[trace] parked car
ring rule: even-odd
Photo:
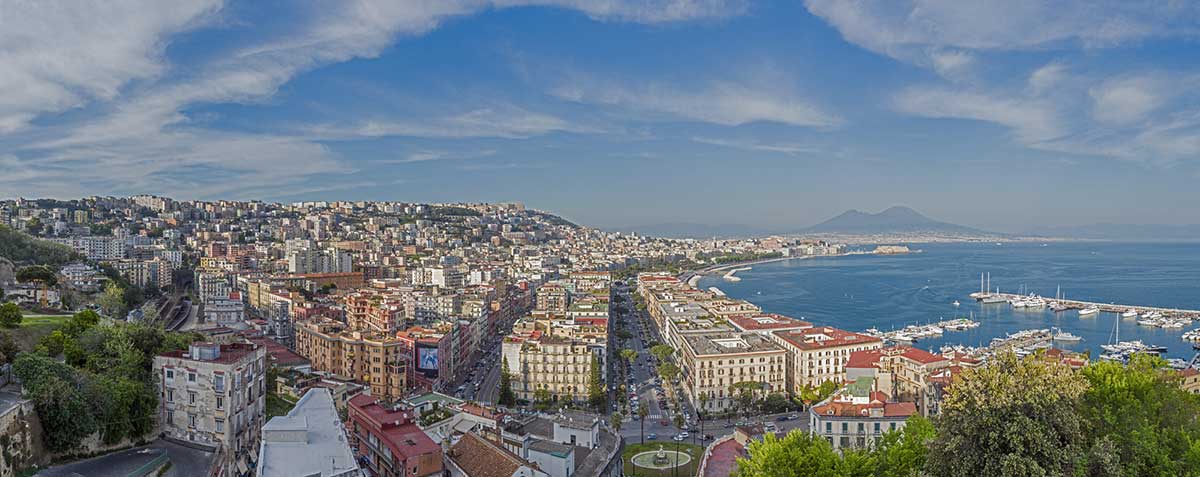
[[[790,419],[789,416],[783,415],[785,416],[778,416],[775,421],[782,422],[786,421]]]
[[[658,423],[662,426],[668,426],[670,425],[670,421],[667,419],[661,419]]]

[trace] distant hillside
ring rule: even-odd
[[[830,219],[803,230],[804,233],[884,234],[907,233],[929,233],[959,235],[992,236],[997,234],[959,225],[933,220],[908,207],[895,206],[878,213],[873,214],[855,210],[850,210]]]
[[[669,238],[741,238],[770,235],[775,232],[764,229],[738,224],[714,224],[682,223],[670,223],[652,224],[637,226],[609,227],[602,227],[606,230],[629,233],[635,233],[647,236]]]
[[[55,243],[39,239],[4,225],[0,225],[0,256],[8,259],[17,265],[28,265],[32,264],[47,265],[57,268],[69,262],[80,258],[78,254],[69,247]]]
[[[1173,241],[1185,241],[1200,240],[1200,224],[1175,225],[1157,224],[1125,224],[1100,223],[1095,224],[1076,226],[1045,226],[1032,229],[1027,232],[1031,235],[1066,238],[1110,240],[1146,241],[1156,241],[1160,240]]]

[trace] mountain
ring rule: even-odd
[[[1200,224],[1183,224],[1179,225],[1157,224],[1130,224],[1099,223],[1090,225],[1068,226],[1046,226],[1038,227],[1028,231],[1030,235],[1053,237],[1085,239],[1141,241],[1194,241],[1200,239]]]
[[[634,226],[603,227],[603,229],[619,232],[632,233],[654,237],[673,238],[740,238],[770,235],[774,232],[768,230],[739,224],[706,224],[679,222],[677,223],[665,223]]]
[[[831,233],[864,234],[925,233],[949,235],[996,236],[997,234],[959,225],[939,221],[929,218],[910,208],[902,206],[894,206],[876,214],[867,213],[857,210],[850,210],[830,219],[803,230],[802,233]]]

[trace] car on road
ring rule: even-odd
[[[800,417],[796,414],[792,414],[790,417],[791,420],[798,420],[799,418]]]
[[[667,419],[661,419],[658,423],[662,426],[668,426],[670,425],[670,421]]]
[[[672,439],[677,442],[682,441],[686,438],[681,435],[675,435]]]
[[[646,435],[646,438],[650,440],[656,440],[658,436],[657,435],[656,433],[651,433]]]
[[[684,431],[679,434],[679,435],[686,439],[686,438],[690,437],[690,436],[689,432],[685,431]]]
[[[783,422],[789,420],[790,418],[791,417],[785,415],[783,416],[778,416],[775,420],[779,422]]]

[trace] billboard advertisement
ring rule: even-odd
[[[427,372],[432,372],[436,374],[439,368],[439,363],[438,348],[433,347],[417,346],[417,369]]]

